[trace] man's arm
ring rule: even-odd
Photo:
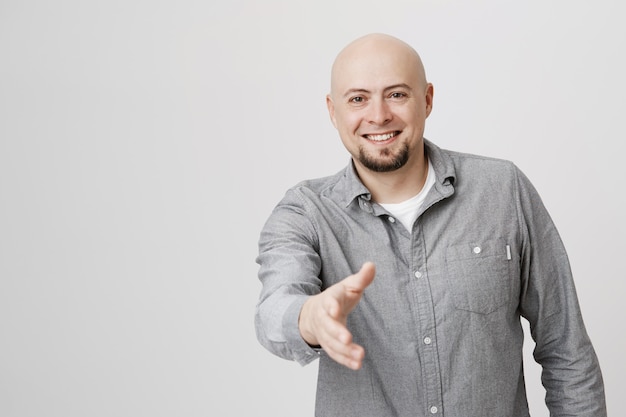
[[[351,334],[346,327],[346,317],[359,301],[365,288],[373,281],[375,267],[370,263],[365,263],[360,271],[331,286],[322,292],[323,284],[320,278],[321,266],[317,229],[304,201],[296,191],[290,190],[275,208],[262,230],[259,242],[259,278],[263,286],[256,309],[255,320],[257,336],[260,343],[273,353],[286,359],[295,360],[304,365],[318,357],[317,350],[311,346],[321,346],[330,357],[351,368],[359,369],[364,353],[363,348],[353,343]]]
[[[518,176],[518,190],[521,228],[525,239],[521,261],[522,275],[522,289],[520,305],[522,315],[529,320],[532,336],[536,344],[534,358],[542,367],[542,382],[546,390],[546,404],[552,416],[588,416],[599,417],[606,416],[606,408],[603,382],[599,363],[583,322],[568,258],[564,246],[554,225],[538,194],[527,178],[520,172]]]
[[[297,362],[304,365],[318,358],[318,353],[302,339],[298,325],[300,310],[309,297],[321,293],[322,283],[319,277],[321,272],[321,263],[317,231],[303,201],[295,191],[290,190],[272,212],[262,229],[259,240],[259,254],[256,260],[259,265],[258,277],[262,286],[255,313],[255,327],[258,340],[264,347],[277,356]]]

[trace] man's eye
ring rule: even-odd
[[[350,102],[357,103],[362,103],[364,100],[364,98],[359,96],[360,97],[354,97],[350,99]]]
[[[406,94],[404,93],[399,92],[395,92],[390,95],[391,98],[402,98],[406,97]]]

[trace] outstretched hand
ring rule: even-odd
[[[366,262],[356,274],[351,275],[317,295],[310,297],[304,304],[301,310],[299,320],[299,327],[301,335],[308,344],[321,346],[329,356],[337,362],[349,368],[356,370],[361,367],[365,352],[362,346],[353,343],[352,335],[346,326],[348,314],[354,309],[361,298],[366,287],[373,281],[375,274],[375,265],[371,262]]]

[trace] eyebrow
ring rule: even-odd
[[[384,88],[384,92],[400,88],[410,90],[412,90],[410,86],[408,84],[404,83],[398,83],[400,84],[395,84]],[[360,88],[353,88],[348,90],[344,93],[343,97],[346,97],[352,94],[357,93],[370,93],[370,91],[366,89]]]

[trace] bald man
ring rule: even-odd
[[[603,382],[598,361],[583,323],[565,249],[549,215],[529,180],[512,162],[443,150],[423,137],[425,122],[433,106],[433,86],[427,81],[420,57],[408,44],[385,34],[371,34],[355,40],[339,53],[331,71],[331,90],[326,99],[330,118],[351,158],[350,165],[335,175],[299,183],[278,203],[262,230],[259,242],[259,277],[263,286],[255,315],[258,341],[275,354],[304,364],[320,358],[315,416],[415,416],[420,415],[517,417],[528,416],[522,361],[523,332],[520,317],[528,318],[536,345],[534,356],[543,368],[542,381],[547,391],[546,402],[552,416],[606,416]]]

